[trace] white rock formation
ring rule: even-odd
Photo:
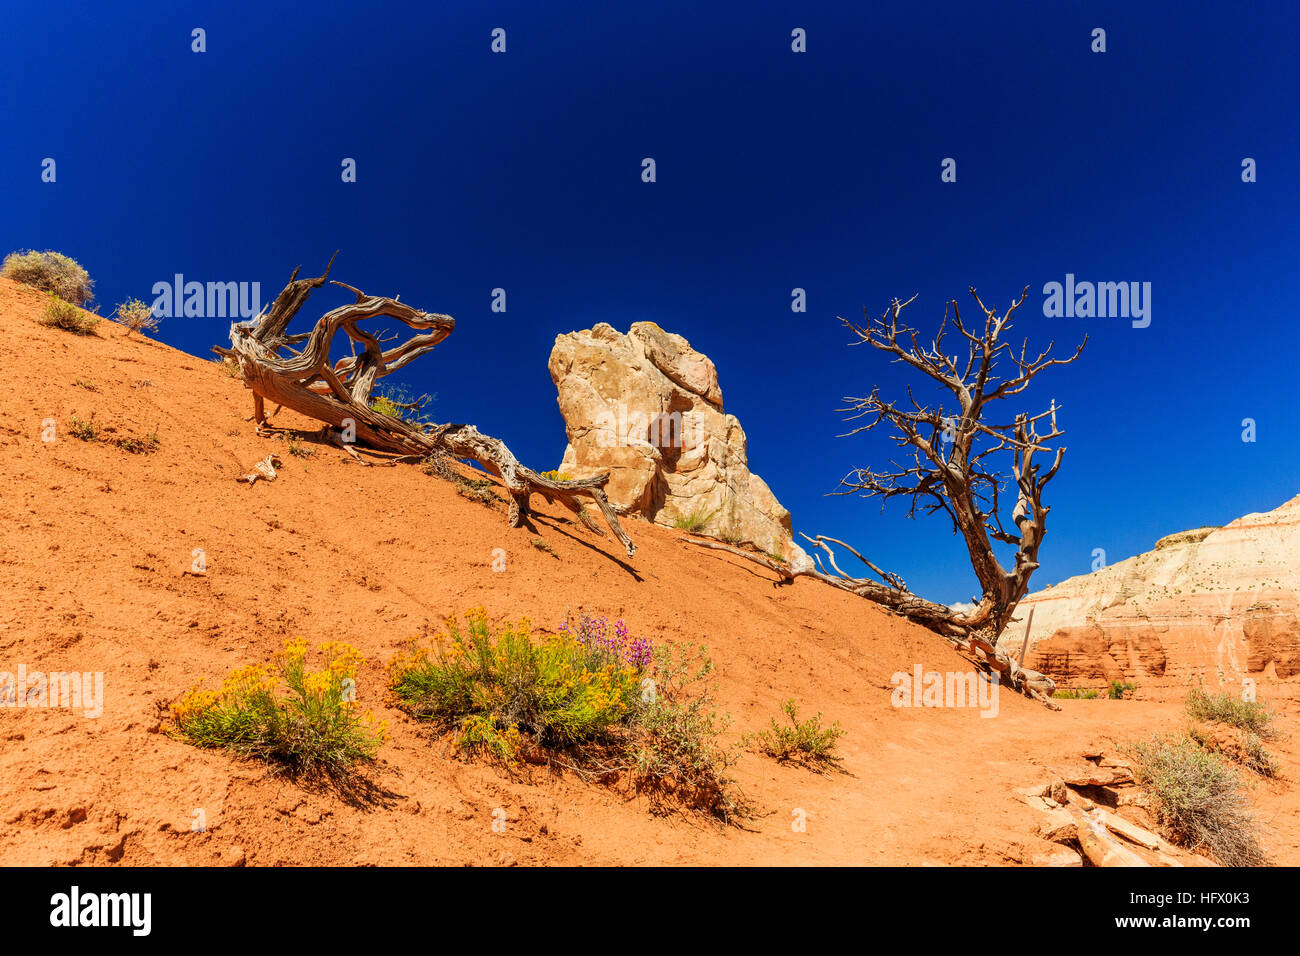
[[[1135,680],[1139,686],[1175,686],[1201,682],[1208,689],[1242,687],[1243,677],[1260,682],[1283,681],[1300,673],[1300,500],[1298,496],[1271,512],[1246,515],[1221,528],[1205,528],[1170,535],[1157,541],[1153,550],[1027,596],[998,644],[1003,651],[1018,656],[1030,607],[1035,609],[1026,664],[1072,685],[1103,684],[1115,679]]]

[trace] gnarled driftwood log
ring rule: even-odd
[[[244,383],[254,394],[254,419],[259,429],[267,422],[266,402],[270,401],[326,424],[340,442],[417,460],[436,455],[475,461],[502,481],[510,498],[509,519],[512,528],[521,525],[529,512],[529,499],[534,493],[568,508],[594,533],[604,534],[580,501],[590,497],[630,557],[636,547],[624,531],[603,490],[609,475],[569,481],[552,480],[523,465],[503,442],[467,424],[430,425],[410,422],[372,410],[369,398],[377,380],[410,364],[447,338],[456,326],[452,316],[421,311],[395,299],[365,294],[350,286],[328,279],[329,266],[321,277],[299,280],[297,268],[270,308],[249,322],[231,325],[231,346],[213,349],[236,363]],[[328,282],[354,292],[356,301],[323,314],[310,332],[288,335],[288,325],[315,290]],[[378,338],[359,324],[380,316],[392,317],[417,333],[395,347],[385,349]],[[330,349],[335,334],[341,330],[350,338],[355,353],[330,364]]]

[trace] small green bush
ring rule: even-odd
[[[444,728],[458,730],[458,744],[466,750],[485,749],[508,763],[519,759],[522,750],[549,747],[559,750],[600,737],[632,711],[639,694],[639,677],[636,668],[599,649],[588,648],[566,635],[555,635],[535,643],[527,619],[505,625],[494,634],[481,607],[466,613],[463,629],[454,617],[447,620],[447,635],[429,647],[414,645],[390,664],[391,688],[402,706],[415,716],[435,721]]]
[[[720,742],[730,723],[730,718],[716,710],[711,681],[713,666],[706,649],[667,645],[655,649],[653,692],[642,694],[642,705],[633,718],[621,759],[610,763],[615,770],[630,769],[636,791],[648,797],[653,811],[665,814],[680,805],[696,810],[728,823],[750,815],[752,810],[729,774],[737,758],[737,750]]]
[[[1261,738],[1268,739],[1276,734],[1272,726],[1273,714],[1261,701],[1246,701],[1228,692],[1211,695],[1198,686],[1188,693],[1185,704],[1188,714],[1196,719],[1221,722],[1254,734]]]
[[[68,430],[71,435],[83,441],[90,442],[97,441],[99,437],[98,429],[92,420],[87,421],[79,419],[75,415],[69,421]]]
[[[87,313],[53,293],[49,293],[47,305],[38,320],[44,326],[57,328],[83,335],[92,334],[95,327],[100,321],[99,317]]]
[[[60,253],[51,251],[39,252],[27,250],[9,253],[0,267],[0,276],[29,285],[40,290],[56,295],[61,299],[78,306],[84,306],[92,300],[93,282],[84,268],[74,260]]]
[[[798,706],[792,698],[784,702],[781,709],[790,724],[781,723],[774,717],[770,719],[770,729],[759,732],[751,738],[752,743],[762,752],[781,762],[798,761],[814,769],[839,764],[842,758],[833,753],[837,740],[845,734],[837,722],[826,728],[821,728],[821,713],[800,723]]]
[[[1136,684],[1129,682],[1125,682],[1118,680],[1113,680],[1108,692],[1108,698],[1116,700],[1124,699],[1136,690]]]
[[[1156,737],[1126,747],[1134,759],[1134,778],[1150,795],[1158,819],[1173,840],[1193,850],[1205,849],[1220,863],[1227,866],[1255,866],[1267,864],[1267,858],[1259,844],[1258,827],[1236,772],[1216,755],[1205,750],[1189,735]]]

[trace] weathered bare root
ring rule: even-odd
[[[636,547],[622,528],[603,490],[608,474],[569,482],[549,479],[520,463],[504,443],[468,424],[418,425],[370,409],[369,398],[377,380],[408,365],[446,339],[454,329],[454,319],[447,315],[423,312],[395,299],[366,295],[357,289],[328,279],[329,267],[320,278],[298,279],[297,269],[270,308],[250,322],[231,325],[231,347],[213,349],[237,362],[244,383],[254,394],[254,420],[259,430],[267,423],[265,408],[268,401],[320,421],[333,430],[331,436],[354,453],[353,445],[415,460],[438,454],[475,461],[502,481],[510,498],[509,521],[516,528],[527,518],[532,493],[567,507],[592,531],[603,534],[581,502],[590,497],[630,557]],[[310,332],[288,335],[287,326],[315,290],[328,282],[353,291],[357,301],[324,314]],[[381,316],[396,319],[417,333],[399,345],[385,349],[378,338],[360,327],[360,323]],[[350,338],[354,354],[329,364],[332,338],[340,329]]]
[[[800,535],[825,552],[835,573],[831,574],[814,565],[794,566],[767,556],[711,540],[695,537],[686,539],[692,544],[729,553],[772,570],[785,581],[792,581],[797,577],[808,577],[864,598],[930,629],[970,656],[978,666],[1000,675],[1000,681],[1054,709],[1060,709],[1049,700],[1055,688],[1055,681],[1040,672],[1021,667],[1019,663],[996,649],[996,635],[989,636],[988,631],[972,631],[952,625],[952,609],[912,594],[900,580],[891,575],[885,575],[897,583],[889,587],[867,578],[854,578],[840,570],[828,542],[842,545],[875,570],[873,566],[847,544],[824,536],[813,538]]]

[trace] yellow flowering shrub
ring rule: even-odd
[[[505,624],[494,634],[481,607],[465,612],[463,622],[449,616],[445,633],[424,644],[416,642],[389,664],[390,685],[400,705],[414,715],[456,730],[458,745],[467,750],[484,750],[508,763],[516,762],[528,738],[532,747],[562,749],[601,738],[630,715],[640,692],[641,670],[605,651],[585,647],[571,634],[550,635],[535,640],[528,619]]]
[[[728,774],[736,749],[719,743],[728,719],[716,713],[706,683],[713,667],[704,652],[669,645],[652,650],[647,640],[633,640],[620,620],[611,635],[603,618],[563,624],[559,633],[535,638],[527,618],[492,629],[482,607],[446,620],[445,632],[429,640],[413,642],[389,664],[389,684],[400,708],[450,733],[461,751],[488,755],[513,768],[520,760],[542,761],[568,769],[588,780],[619,781],[647,797],[656,812],[680,806],[729,822],[748,811]]]
[[[226,749],[242,756],[256,756],[282,761],[298,771],[335,773],[345,771],[357,760],[371,760],[387,734],[387,722],[376,722],[369,712],[358,714],[355,694],[357,668],[364,663],[357,651],[343,642],[326,642],[318,650],[323,666],[316,671],[308,667],[309,648],[305,639],[291,638],[269,663],[247,665],[229,673],[218,690],[204,690],[201,682],[171,705],[174,735],[198,746]]]

